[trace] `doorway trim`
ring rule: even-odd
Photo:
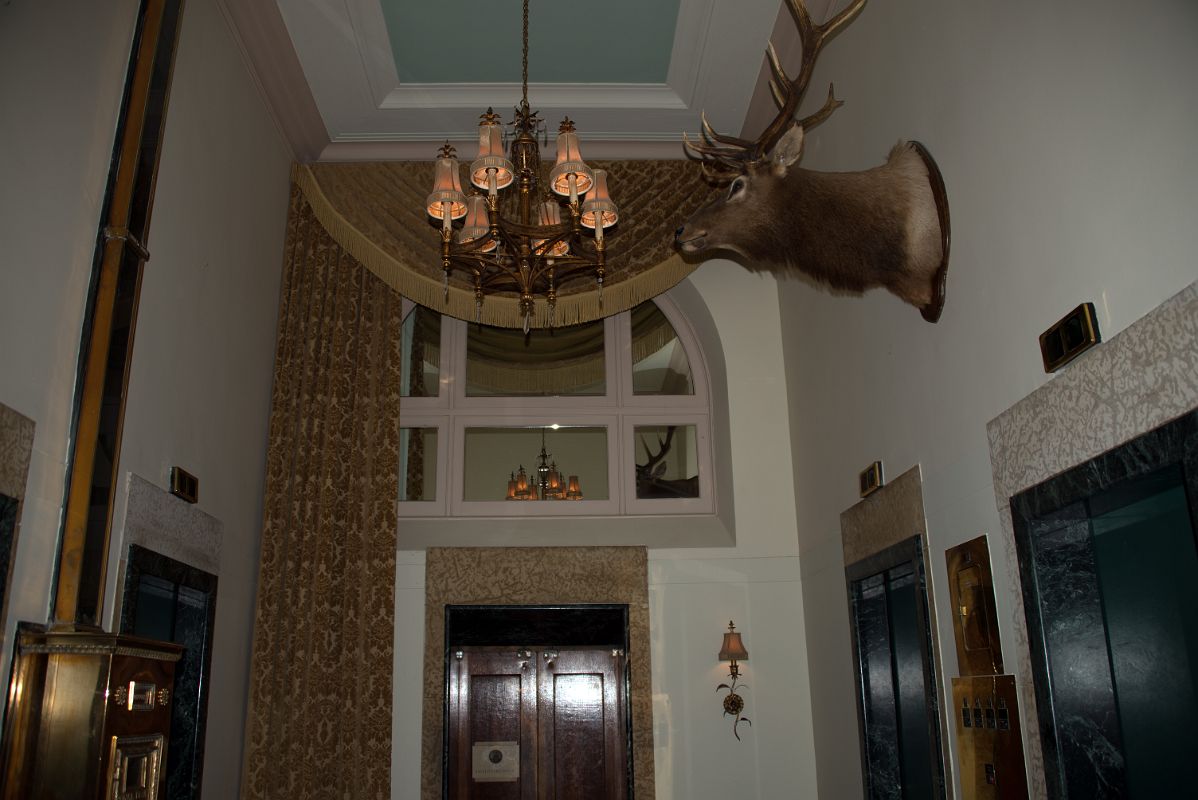
[[[429,548],[426,557],[425,592],[425,629],[422,720],[421,800],[440,800],[442,793],[442,737],[444,717],[446,639],[445,610],[449,605],[552,606],[587,604],[627,605],[628,613],[629,706],[632,720],[633,787],[636,797],[654,798],[654,773],[647,567],[647,550],[643,547],[561,547],[557,548]]]
[[[1004,548],[1008,565],[1006,595],[1011,602],[1006,622],[1014,633],[1016,666],[1031,798],[1047,797],[1044,763],[1027,628],[1010,501],[1017,494],[1178,417],[1198,406],[1198,283],[1193,283],[1115,336],[1082,356],[1045,384],[990,422],[987,427],[996,500],[1002,528],[996,545]]]

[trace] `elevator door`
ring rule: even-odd
[[[1198,747],[1198,601],[1198,548],[1184,469],[1178,464],[1098,488],[1080,500],[1020,522],[1017,531],[1025,573],[1038,710],[1045,737],[1049,797],[1162,798],[1194,796],[1191,760]]]
[[[865,788],[869,800],[942,798],[946,796],[936,690],[937,679],[931,653],[930,618],[920,537],[914,537],[846,568],[850,605]]]
[[[447,797],[454,800],[624,800],[627,796],[627,758],[624,686],[624,650],[568,647],[460,647],[451,652],[449,673]]]

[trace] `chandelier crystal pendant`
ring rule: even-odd
[[[605,230],[618,222],[618,211],[608,192],[606,172],[589,168],[583,160],[573,122],[565,117],[558,130],[556,162],[544,181],[537,137],[544,123],[528,104],[528,0],[523,1],[523,26],[522,98],[511,123],[513,134],[508,153],[504,151],[501,119],[490,107],[479,119],[479,155],[469,166],[470,196],[463,192],[455,150],[448,142],[438,151],[433,190],[426,199],[427,214],[441,223],[441,249],[445,296],[448,300],[450,274],[456,271],[468,276],[474,287],[476,322],[481,322],[484,297],[500,292],[517,293],[524,332],[529,333],[537,299],[545,298],[548,326],[553,328],[558,289],[563,283],[589,277],[595,281],[600,305],[606,268]],[[515,220],[501,214],[499,193],[514,186],[518,193]]]

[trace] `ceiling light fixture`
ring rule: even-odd
[[[511,124],[514,134],[508,156],[504,153],[500,117],[489,108],[479,121],[480,151],[468,170],[473,193],[468,197],[463,192],[454,148],[446,142],[437,159],[433,190],[425,201],[428,215],[441,222],[442,264],[446,299],[452,271],[466,274],[474,285],[476,321],[480,323],[484,297],[497,292],[517,292],[525,334],[530,330],[537,297],[545,297],[548,326],[553,327],[558,288],[565,282],[589,276],[595,281],[601,304],[605,268],[605,229],[617,224],[618,210],[608,193],[605,171],[590,169],[582,159],[577,134],[569,117],[562,121],[557,139],[557,159],[544,182],[541,177],[542,166],[537,137],[544,123],[528,104],[528,0],[523,1],[522,99]],[[500,214],[499,191],[515,185],[519,194],[515,220]]]

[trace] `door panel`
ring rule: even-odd
[[[462,647],[451,653],[448,710],[449,738],[447,797],[456,800],[622,800],[628,798],[627,735],[624,690],[625,659],[622,649]],[[514,746],[519,748],[519,775],[502,769],[503,759],[513,753]]]
[[[464,648],[451,655],[449,718],[450,722],[448,788],[447,796],[453,800],[536,800],[536,730],[537,698],[535,672],[530,653],[509,648]],[[497,768],[513,757],[511,743],[518,749],[518,768],[514,776]],[[481,767],[492,765],[491,774],[485,774],[475,763],[476,746],[485,760]]]
[[[543,785],[541,797],[553,800],[621,800],[626,797],[626,751],[623,733],[622,693],[623,657],[619,650],[551,650],[543,654],[538,686],[541,725],[540,772]]]

